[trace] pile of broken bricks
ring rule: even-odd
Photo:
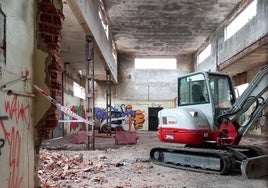
[[[49,188],[60,187],[69,187],[74,184],[81,184],[89,188],[93,184],[101,185],[110,181],[102,174],[108,173],[115,172],[123,170],[122,168],[127,168],[128,173],[132,172],[135,173],[141,174],[144,169],[146,168],[142,165],[149,162],[149,160],[140,159],[136,159],[133,161],[124,162],[124,161],[109,161],[105,155],[97,155],[86,153],[81,152],[55,151],[51,150],[41,149],[39,153],[40,154],[40,158],[38,174],[39,180],[40,178],[41,187]],[[124,186],[129,187],[124,183]]]

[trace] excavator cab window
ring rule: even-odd
[[[212,99],[214,106],[215,114],[215,118],[222,114],[232,107],[233,102],[234,104],[235,98],[234,89],[233,89],[231,81],[229,77],[224,75],[214,74],[209,74],[209,85],[211,93]],[[213,121],[216,122],[216,119]]]
[[[200,104],[209,103],[208,91],[206,81],[205,83],[205,78],[203,74],[196,74],[190,76],[179,78],[178,82],[179,86],[178,94],[179,98],[178,102],[179,102],[178,106],[187,105]]]
[[[178,78],[178,95],[179,99],[178,102],[178,106],[183,106],[196,105],[212,103],[212,107],[215,114],[213,121],[217,124],[216,122],[216,118],[231,108],[233,103],[235,102],[235,98],[234,89],[232,84],[231,79],[228,75],[213,73],[204,74],[202,73],[193,74],[185,77]]]

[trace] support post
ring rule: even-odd
[[[90,120],[94,122],[95,118],[95,114],[94,110],[95,104],[95,99],[94,92],[95,94],[94,87],[94,40],[93,36],[87,35],[86,38],[86,62],[87,60],[86,67],[86,85],[85,89],[86,93],[86,112],[87,120]],[[94,130],[95,126],[93,125],[87,125],[87,147],[88,151],[90,149],[95,150],[95,132]]]
[[[111,73],[107,68],[106,70],[106,101],[107,117],[107,123],[108,131],[107,135],[109,133],[111,136]]]

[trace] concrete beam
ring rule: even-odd
[[[104,65],[105,69],[106,69],[110,70],[112,77],[113,81],[117,83],[117,62],[113,55],[112,50],[113,52],[112,45],[112,41],[107,39],[105,32],[102,26],[101,20],[99,19],[98,10],[99,10],[98,5],[98,1],[78,0],[67,0],[67,2],[73,12],[73,13],[84,30],[86,34],[92,34],[97,44],[99,49],[105,60],[106,64]]]
[[[267,35],[260,39],[255,42],[238,53],[227,60],[223,62],[219,65],[218,66],[218,70],[221,70],[227,67],[233,63],[248,55],[253,52],[257,49],[267,44],[268,44],[268,33]]]

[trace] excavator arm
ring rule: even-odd
[[[236,101],[233,105],[229,112],[219,117],[221,119],[227,118],[232,122],[234,122],[238,120],[238,118],[250,108],[254,105],[252,112],[250,114],[246,120],[240,126],[238,131],[241,135],[245,135],[255,124],[256,120],[262,115],[263,109],[267,106],[268,102],[268,64],[264,65],[250,83],[249,85],[243,93]]]
[[[233,106],[229,112],[219,117],[220,119],[224,120],[222,126],[228,122],[236,122],[241,115],[246,112],[249,108],[253,109],[246,120],[241,124],[237,132],[242,136],[248,133],[248,131],[252,129],[256,124],[257,120],[262,116],[264,108],[267,106],[268,102],[268,63],[260,69],[260,70],[250,83],[246,90],[242,94],[233,105]],[[244,177],[249,178],[256,178],[262,176],[268,175],[268,154],[263,155],[252,157],[248,157],[242,161],[241,166],[241,172]],[[268,126],[264,122],[262,126]]]

